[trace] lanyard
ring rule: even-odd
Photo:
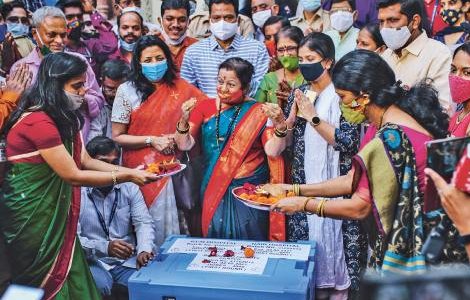
[[[433,10],[431,18],[430,30],[432,31],[434,25],[435,19],[437,12],[439,4],[439,0],[436,0],[434,4]]]
[[[120,193],[119,189],[115,189],[115,196],[114,201],[109,218],[109,222],[107,227],[104,217],[98,209],[96,204],[91,194],[91,192],[87,193],[92,202],[94,206],[96,212],[98,216],[99,221],[102,228],[107,237],[108,242],[110,239],[110,233],[109,229],[112,221],[115,215],[120,194]]]

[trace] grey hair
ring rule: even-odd
[[[45,6],[43,7],[38,9],[33,13],[32,18],[32,27],[38,28],[40,24],[42,24],[47,17],[56,18],[61,18],[65,20],[65,15],[59,8],[51,6]]]

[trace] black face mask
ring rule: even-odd
[[[324,70],[325,70],[320,61],[320,62],[305,64],[299,64],[299,68],[305,80],[309,81],[310,82],[315,81],[323,74]]]
[[[81,34],[82,34],[81,30],[82,30],[80,25],[79,27],[78,27],[71,29],[68,35],[69,39],[72,40],[76,42],[80,41]]]
[[[460,17],[461,12],[462,14],[461,10],[447,9],[448,10],[443,10],[440,12],[441,18],[442,16],[443,21],[451,26],[454,26],[458,21]]]
[[[93,38],[99,38],[99,32],[95,32],[95,31],[93,32],[82,32],[81,34],[82,38],[87,40]]]

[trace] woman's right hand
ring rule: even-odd
[[[143,186],[144,185],[159,180],[158,175],[148,172],[144,170],[136,169],[130,169],[126,172],[128,172],[127,177],[127,181],[131,182],[139,186]]]
[[[174,152],[175,146],[175,141],[173,133],[168,135],[166,135],[159,137],[153,137],[153,139],[151,145],[158,151],[166,155],[172,154]]]
[[[181,120],[187,123],[189,121],[189,117],[190,113],[194,108],[196,106],[197,100],[197,99],[193,97],[191,98],[182,104],[182,115]],[[183,125],[185,124],[180,124]]]
[[[11,92],[18,95],[22,94],[26,88],[30,85],[32,77],[32,73],[29,71],[29,67],[25,64],[21,64],[18,68],[15,73],[11,74],[7,77],[6,84],[4,88],[5,93],[6,92]]]

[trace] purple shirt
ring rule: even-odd
[[[358,1],[355,1],[356,9],[358,12],[358,17],[355,23],[355,27],[360,28],[370,23],[378,23],[378,15],[377,0],[362,0]],[[332,4],[332,0],[325,0],[322,6],[324,10],[330,11]]]
[[[97,116],[104,105],[105,102],[104,97],[98,84],[94,73],[90,65],[82,55],[72,52],[66,52],[72,55],[82,58],[87,64],[85,88],[86,89],[85,100],[87,104],[87,110],[82,108],[81,111],[84,118],[84,125],[82,130],[83,136],[88,136],[90,121]],[[27,64],[32,75],[32,79],[31,83],[35,82],[40,64],[42,60],[38,53],[39,49],[35,48],[29,55],[16,62],[12,67],[10,71],[12,75],[22,63]]]
[[[98,79],[100,76],[101,65],[107,60],[109,55],[115,52],[118,46],[118,40],[112,29],[112,25],[97,12],[93,12],[91,19],[92,25],[96,28],[99,33],[99,37],[80,41],[78,45],[73,47],[71,46],[66,46],[66,51],[79,53],[85,57],[90,64]]]

